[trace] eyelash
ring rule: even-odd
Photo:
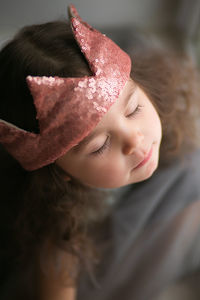
[[[141,111],[143,106],[139,105],[138,105],[134,111],[125,117],[130,118],[135,117],[135,115],[139,114]]]
[[[110,137],[108,136],[105,142],[102,146],[103,147],[101,147],[97,150],[91,153],[93,155],[97,155],[101,154],[109,147],[110,141]]]
[[[91,153],[93,155],[97,155],[101,154],[109,147],[110,141],[110,137],[108,136],[104,144],[97,150]],[[127,116],[127,118],[131,118],[135,117],[135,115],[139,114],[141,111],[143,106],[139,105],[138,105],[134,111]]]

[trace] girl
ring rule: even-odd
[[[199,158],[196,122],[199,116],[198,95],[198,76],[189,58],[181,59],[174,55],[166,56],[162,53],[143,53],[133,56],[132,71],[129,57],[110,40],[81,20],[73,6],[69,9],[72,29],[66,22],[55,22],[25,27],[0,51],[0,71],[1,99],[0,103],[1,185],[1,299],[39,299],[43,300],[82,299],[154,299],[165,286],[198,268],[199,214],[199,175],[198,164]]]

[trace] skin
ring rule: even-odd
[[[151,176],[157,168],[159,159],[159,152],[162,135],[162,130],[159,115],[151,102],[142,89],[135,84],[131,78],[126,84],[121,93],[118,99],[104,116],[89,136],[96,134],[86,143],[88,137],[57,160],[56,164],[62,168],[71,177],[77,179],[86,185],[99,188],[115,188],[145,180]],[[152,148],[152,153],[147,162],[142,167],[137,167],[148,155]]]

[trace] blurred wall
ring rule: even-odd
[[[44,22],[59,19],[67,19],[67,7],[72,1],[77,8],[82,18],[95,27],[108,34],[115,40],[115,35],[117,35],[116,42],[120,42],[119,35],[122,40],[122,45],[129,42],[127,39],[131,37],[130,31],[133,30],[134,34],[141,31],[155,33],[162,36],[168,35],[175,44],[183,48],[193,39],[196,45],[199,45],[200,5],[200,0],[71,0],[0,0],[0,47],[20,28],[25,25]]]
[[[82,18],[98,28],[120,26],[131,26],[135,25],[138,27],[151,27],[160,26],[166,22],[166,18],[161,13],[163,0],[73,0],[73,3],[77,8]],[[68,0],[15,0],[17,1],[9,0],[0,0],[0,39],[1,41],[12,35],[16,30],[24,25],[29,24],[43,22],[56,19],[57,18],[66,18],[67,14],[67,5],[72,2]]]

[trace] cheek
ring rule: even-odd
[[[155,118],[154,116],[155,120],[155,127],[156,133],[158,138],[161,139],[162,135],[162,127],[160,118],[157,112],[155,110]]]
[[[110,188],[121,185],[124,182],[125,178],[125,170],[123,165],[119,163],[119,161],[114,159],[106,161],[103,160],[103,157],[102,159],[102,163],[96,163],[94,162],[88,166],[88,164],[86,169],[87,171],[88,172],[84,172],[83,176],[82,181],[86,180],[88,184],[90,184],[102,187],[106,187]]]
[[[160,118],[158,114],[156,109],[151,101],[141,89],[141,96],[140,100],[141,102],[144,106],[144,115],[143,115],[145,122],[143,123],[147,124],[145,126],[145,130],[148,130],[148,134],[153,134],[156,138],[160,138],[162,129],[161,128],[161,123]]]
[[[152,104],[150,102],[148,109],[147,108],[148,120],[148,127],[155,138],[159,140],[160,139],[161,139],[162,134],[162,130],[160,118],[156,110]]]

